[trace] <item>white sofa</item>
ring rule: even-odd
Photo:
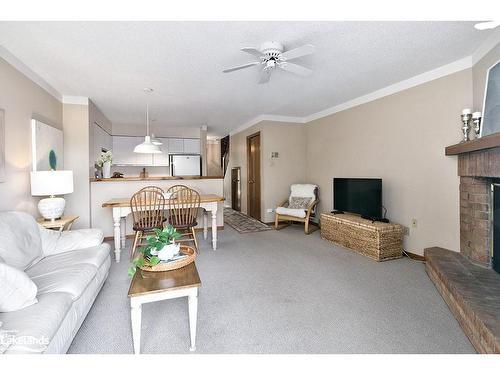
[[[8,312],[0,312],[0,334],[9,334],[11,338],[6,346],[5,339],[2,350],[6,353],[65,353],[85,318],[108,275],[111,262],[109,245],[103,242],[102,230],[86,229],[62,232],[48,230],[37,223],[30,215],[20,212],[0,212],[0,261],[25,272],[37,286],[36,303],[16,311]]]

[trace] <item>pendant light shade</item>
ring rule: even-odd
[[[154,145],[159,146],[163,144],[163,143],[160,139],[156,138],[154,134],[151,134],[151,141]]]
[[[146,121],[147,129],[145,138],[144,142],[136,146],[135,145],[134,152],[136,153],[157,154],[162,152],[158,145],[151,141],[151,137],[149,135],[149,105],[147,105],[146,116],[147,117]]]
[[[145,141],[139,145],[135,146],[134,151],[136,153],[148,153],[153,154],[162,153],[162,152],[159,147],[151,142],[151,140],[150,136],[145,136]]]

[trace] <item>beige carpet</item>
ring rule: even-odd
[[[306,237],[301,226],[291,226],[278,231],[266,231],[241,235],[228,226],[220,232],[217,252],[210,249],[210,237],[206,242],[199,234],[200,254],[196,262],[202,282],[199,299],[197,345],[197,353],[473,353],[473,348],[425,272],[423,264],[411,261],[407,258],[379,263],[321,240],[319,230]],[[132,353],[132,344],[130,322],[130,307],[127,295],[130,280],[127,274],[129,245],[119,264],[113,263],[110,275],[70,348],[69,353]],[[189,336],[187,299],[178,299],[144,305],[142,321],[142,353],[189,353]]]

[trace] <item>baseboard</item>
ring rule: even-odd
[[[420,261],[425,262],[425,256],[424,256],[417,254],[406,251],[405,250],[403,254],[407,256],[409,258],[413,260],[417,260]]]
[[[114,236],[106,236],[105,238],[104,236],[104,241],[112,241],[114,240]],[[127,234],[125,237],[128,239],[133,239],[135,235],[133,234]],[[195,232],[203,232],[203,228],[195,228]],[[217,230],[224,230],[224,225],[220,226],[217,226]],[[208,229],[209,233],[211,231],[211,227],[209,227]]]

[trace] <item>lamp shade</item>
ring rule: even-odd
[[[31,172],[31,194],[34,196],[45,196],[69,194],[73,192],[73,172],[66,170],[58,170],[54,171],[39,171]]]
[[[150,136],[145,136],[145,141],[139,145],[135,146],[134,151],[136,153],[147,153],[151,154],[158,153],[162,153],[161,149],[156,145],[152,142]]]

